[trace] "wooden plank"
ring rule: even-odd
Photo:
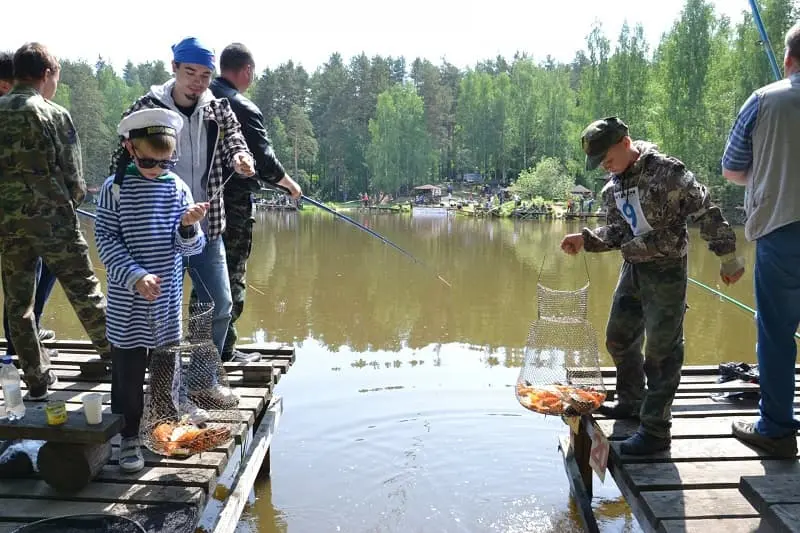
[[[232,491],[228,497],[224,507],[217,517],[217,521],[212,533],[227,533],[235,531],[240,518],[254,485],[256,477],[275,433],[283,410],[282,398],[275,398],[255,434],[251,446],[247,451],[247,462],[236,477],[232,486]]]
[[[111,390],[111,385],[109,381],[100,382],[86,381],[69,381],[68,379],[73,376],[63,375],[67,373],[56,372],[60,380],[48,388],[51,391],[92,392],[110,394]],[[271,393],[271,386],[267,387],[253,385],[247,386],[230,387],[231,389],[238,397],[263,398],[268,397]],[[24,382],[20,382],[22,390],[27,390],[28,388]],[[0,399],[3,398],[2,390],[0,390]]]
[[[716,374],[707,374],[685,375],[681,376],[680,385],[705,384],[712,384],[717,382],[719,375],[715,373]],[[616,388],[617,379],[615,375],[611,377],[602,377],[603,384],[606,388],[611,387]],[[800,375],[795,374],[795,384],[800,380]]]
[[[696,461],[668,463],[629,463],[624,466],[627,476],[638,491],[691,489],[738,488],[742,476],[757,476],[775,472],[791,474],[800,474],[800,464],[796,461],[752,459],[754,460],[727,461],[701,460]]]
[[[600,531],[591,503],[591,496],[587,491],[583,479],[583,475],[575,459],[575,456],[570,446],[570,441],[565,437],[560,437],[558,448],[561,453],[571,490],[571,494],[576,504],[580,520],[583,527],[583,531],[589,533],[599,533]]]
[[[271,361],[267,360],[255,362],[223,362],[222,365],[227,374],[241,372],[247,382],[262,381],[267,383],[271,380],[274,369],[279,369],[284,373],[288,370],[289,362],[285,360],[279,360]],[[68,354],[58,356],[56,363],[61,366],[77,366],[83,374],[94,376],[111,373],[111,362],[97,357],[89,358]],[[184,358],[183,366],[187,368],[189,358]]]
[[[800,475],[794,474],[771,474],[762,476],[742,476],[739,489],[743,495],[753,507],[763,514],[767,511],[768,507],[774,504],[800,504]]]
[[[255,413],[256,409],[252,407],[253,403],[257,404],[260,402],[263,406],[263,400],[255,398],[243,398],[241,403],[246,405],[239,410],[232,410],[228,411],[218,410],[208,410],[211,422],[238,422],[247,424],[252,426],[255,420]],[[68,413],[68,421],[81,419],[85,420],[83,413],[83,407],[81,403],[74,403],[70,402],[65,404],[66,409]],[[37,411],[43,413],[45,403],[31,403],[28,407],[28,414]],[[104,419],[108,416],[112,416],[110,405],[105,404],[102,411]]]
[[[178,487],[158,485],[127,484],[94,482],[79,491],[73,492],[67,494],[58,492],[43,481],[34,479],[4,480],[0,487],[0,506],[4,503],[3,498],[15,498],[38,499],[43,500],[42,505],[47,507],[49,500],[66,500],[78,502],[85,501],[111,503],[117,502],[134,503],[193,503],[200,507],[204,503],[205,493],[199,487],[184,486]]]
[[[78,514],[88,514],[107,513],[125,516],[133,512],[150,509],[159,505],[131,504],[100,502],[91,502],[59,500],[49,500],[45,503],[39,499],[11,498],[3,498],[0,502],[0,520],[7,521],[34,521],[56,516],[62,516]]]
[[[607,465],[608,471],[612,476],[624,499],[630,508],[636,518],[639,525],[645,533],[654,533],[657,529],[658,523],[651,523],[651,516],[644,501],[640,499],[639,494],[634,488],[626,474],[623,465],[616,462],[612,449],[610,450]]]
[[[760,389],[760,385],[756,383],[730,382],[719,383],[709,381],[707,382],[691,382],[693,383],[680,382],[678,389],[678,393],[709,393],[732,392],[746,392],[751,391],[758,392]],[[606,391],[616,391],[616,383],[605,384]]]
[[[719,375],[719,365],[691,365],[682,367],[682,376],[695,375]],[[586,370],[579,367],[570,367],[567,371],[574,375],[587,375],[596,375],[596,370],[592,369]],[[602,377],[611,377],[616,375],[616,368],[612,366],[599,367]],[[800,372],[800,364],[795,364],[795,373]],[[753,364],[751,361],[747,364]]]
[[[49,396],[49,400],[63,401],[69,405],[76,405],[82,407],[82,400],[90,392],[63,390],[53,390]],[[259,413],[263,408],[265,404],[265,397],[241,397],[237,408],[240,410],[251,410]],[[29,408],[33,408],[37,413],[41,413],[42,403],[32,403],[26,404]],[[104,405],[110,405],[110,393],[103,393],[102,401]],[[67,423],[79,419],[76,417],[70,417]],[[0,420],[0,432],[4,426]],[[0,392],[0,400],[3,396]],[[84,417],[84,425],[86,425]],[[86,426],[90,428],[93,426]]]
[[[110,384],[111,380],[110,374],[88,377],[80,373],[76,367],[72,366],[59,366],[55,364],[50,367],[58,376],[74,383]],[[268,383],[260,383],[244,382],[240,373],[227,374],[228,385],[232,387],[261,388],[271,388],[272,385]],[[149,375],[145,375],[145,383],[149,383]]]
[[[295,349],[291,346],[285,344],[274,342],[268,342],[266,343],[252,343],[237,345],[236,348],[244,352],[249,353],[258,352],[267,355],[276,355],[289,356],[295,353]],[[58,339],[54,340],[44,341],[42,344],[48,347],[67,350],[72,349],[94,351],[94,347],[89,340]],[[0,338],[0,348],[5,348],[8,341],[4,338]]]
[[[133,475],[122,472],[116,465],[105,465],[94,481],[94,482],[129,484],[133,482],[144,485],[167,485],[177,487],[197,487],[201,489],[207,494],[211,493],[216,483],[216,474],[213,469],[199,468],[153,467],[147,467]]]
[[[718,417],[755,417],[759,415],[758,407],[738,407],[734,405],[717,403],[719,404],[709,404],[705,406],[694,406],[673,408],[672,413],[674,425],[676,419],[707,418]],[[596,412],[591,415],[597,420],[607,420],[609,419]],[[800,415],[800,406],[795,406],[794,413]]]
[[[194,455],[184,459],[172,457],[168,457],[154,454],[146,449],[142,450],[145,462],[145,466],[154,467],[195,468],[205,468],[215,470],[217,475],[221,474],[228,462],[228,454],[212,451]],[[109,465],[118,465],[119,447],[112,448],[112,454]]]
[[[770,507],[765,516],[766,519],[777,533],[800,533],[800,505],[794,504],[777,504]]]
[[[83,414],[79,416],[70,416],[65,424],[58,426],[48,426],[43,404],[26,403],[26,416],[20,420],[10,421],[6,418],[0,419],[0,439],[23,439],[42,440],[80,444],[102,444],[106,442],[114,435],[118,433],[122,426],[122,417],[104,411],[102,422],[96,426],[88,425]]]
[[[80,374],[79,370],[74,367],[60,367],[54,364],[53,368],[60,381],[53,385],[49,390],[72,390],[88,392],[110,392],[111,387],[109,375],[93,379],[88,379]],[[272,391],[272,384],[243,383],[241,377],[228,375],[229,385],[235,393],[241,397],[265,397],[270,395]],[[21,385],[22,389],[27,390],[27,386],[23,381]],[[149,377],[146,373],[145,383],[149,383]]]
[[[758,518],[758,513],[742,495],[737,489],[717,489],[707,490],[698,490],[651,491],[642,493],[641,498],[644,502],[652,518],[650,522],[658,522],[671,519],[687,519]]]
[[[731,533],[773,533],[772,529],[759,518],[735,518],[731,519],[688,519],[664,520],[661,524],[660,533],[714,533],[718,532]]]
[[[673,439],[689,437],[712,437],[722,438],[731,436],[731,426],[734,421],[742,417],[717,417],[702,419],[688,418],[674,419],[671,431]],[[638,429],[639,422],[634,420],[613,420],[596,418],[597,423],[609,440],[620,440],[626,438]]]
[[[611,452],[620,463],[665,463],[683,461],[695,461],[703,459],[722,461],[744,460],[761,457],[770,458],[769,454],[760,450],[753,448],[731,436],[727,438],[696,438],[674,439],[671,444],[671,448],[665,451],[646,456],[624,455],[620,453],[620,442],[611,442]]]

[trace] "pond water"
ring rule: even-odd
[[[297,362],[275,391],[284,397],[284,413],[272,446],[272,479],[260,484],[240,526],[241,532],[561,532],[580,531],[556,441],[569,430],[560,419],[531,413],[520,406],[513,392],[530,327],[537,315],[536,283],[540,273],[561,288],[578,288],[590,279],[589,319],[598,334],[602,365],[612,364],[603,346],[603,332],[621,260],[619,252],[568,258],[557,249],[562,235],[582,227],[578,221],[516,221],[449,216],[349,213],[420,259],[422,265],[331,215],[307,210],[303,212],[259,212],[247,280],[249,287],[244,315],[237,324],[242,342],[276,341],[296,346]],[[754,361],[755,331],[752,315],[690,283],[685,331],[687,364],[717,364],[724,361]],[[738,242],[747,260],[748,271],[736,287],[720,287],[718,262],[694,228],[691,235],[690,276],[752,307],[753,248],[737,227]],[[604,532],[641,531],[609,475],[603,485],[596,478],[594,504]],[[58,284],[45,310],[42,326],[56,330],[59,339],[86,337]],[[84,232],[93,244],[90,222]]]

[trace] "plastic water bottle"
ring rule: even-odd
[[[0,366],[0,385],[1,385],[5,404],[6,416],[11,420],[16,420],[24,417],[26,409],[22,399],[21,382],[19,373],[12,363],[12,359],[9,355],[5,355]]]

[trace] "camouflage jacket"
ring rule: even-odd
[[[84,200],[87,190],[83,175],[80,142],[69,112],[62,107],[42,97],[33,87],[18,84],[12,91],[0,99],[0,234],[11,234],[21,231],[28,233],[32,230],[50,232],[54,225],[77,224],[75,209]]]
[[[707,240],[709,250],[727,261],[736,250],[736,235],[717,206],[711,203],[709,192],[679,160],[660,153],[654,144],[636,140],[633,145],[640,151],[640,157],[630,168],[620,175],[613,175],[602,191],[604,205],[607,211],[607,224],[592,230],[583,228],[584,246],[587,252],[602,252],[619,248],[625,260],[631,263],[639,263],[665,258],[680,258],[688,253],[688,238],[687,221],[699,222],[702,239]]]
[[[207,217],[208,223],[207,238],[212,239],[218,238],[224,232],[226,222],[224,201],[222,193],[215,196],[229,176],[225,174],[225,168],[234,168],[233,157],[240,152],[251,154],[243,137],[240,124],[232,110],[228,100],[215,98],[203,107],[203,120],[209,124],[208,142],[213,148],[210,154],[207,178],[207,197],[212,198]],[[172,108],[158,98],[156,94],[170,90],[175,80],[171,80],[162,86],[153,86],[150,92],[136,100],[129,109],[122,113],[123,118],[133,112],[147,108]],[[120,142],[112,156],[110,167],[111,174],[123,173],[127,164],[120,168],[119,162],[125,150],[120,137]]]

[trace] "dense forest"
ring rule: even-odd
[[[347,201],[363,191],[403,193],[409,186],[460,179],[465,174],[481,173],[487,180],[505,184],[514,183],[531,195],[558,198],[576,182],[594,189],[600,171],[586,173],[579,143],[580,130],[593,119],[616,114],[630,125],[633,137],[653,140],[663,150],[683,160],[712,191],[717,201],[731,207],[741,202],[742,189],[726,185],[720,173],[720,159],[734,115],[752,90],[773,80],[764,47],[749,12],[738,25],[718,14],[706,0],[686,0],[682,11],[658,43],[646,43],[642,26],[624,26],[618,36],[607,36],[601,26],[588,28],[585,49],[577,51],[571,63],[556,62],[543,51],[485,60],[465,70],[443,61],[438,66],[429,60],[359,55],[347,61],[337,52],[312,73],[290,61],[261,73],[247,94],[263,111],[270,136],[285,167],[308,191],[328,200]],[[151,85],[162,83],[171,77],[169,65],[161,61],[125,65],[119,71],[100,57],[95,64],[62,59],[61,83],[56,100],[71,111],[81,137],[87,182],[97,184],[106,176],[120,114]],[[782,59],[784,35],[799,10],[794,0],[761,0],[762,17],[777,57]]]

